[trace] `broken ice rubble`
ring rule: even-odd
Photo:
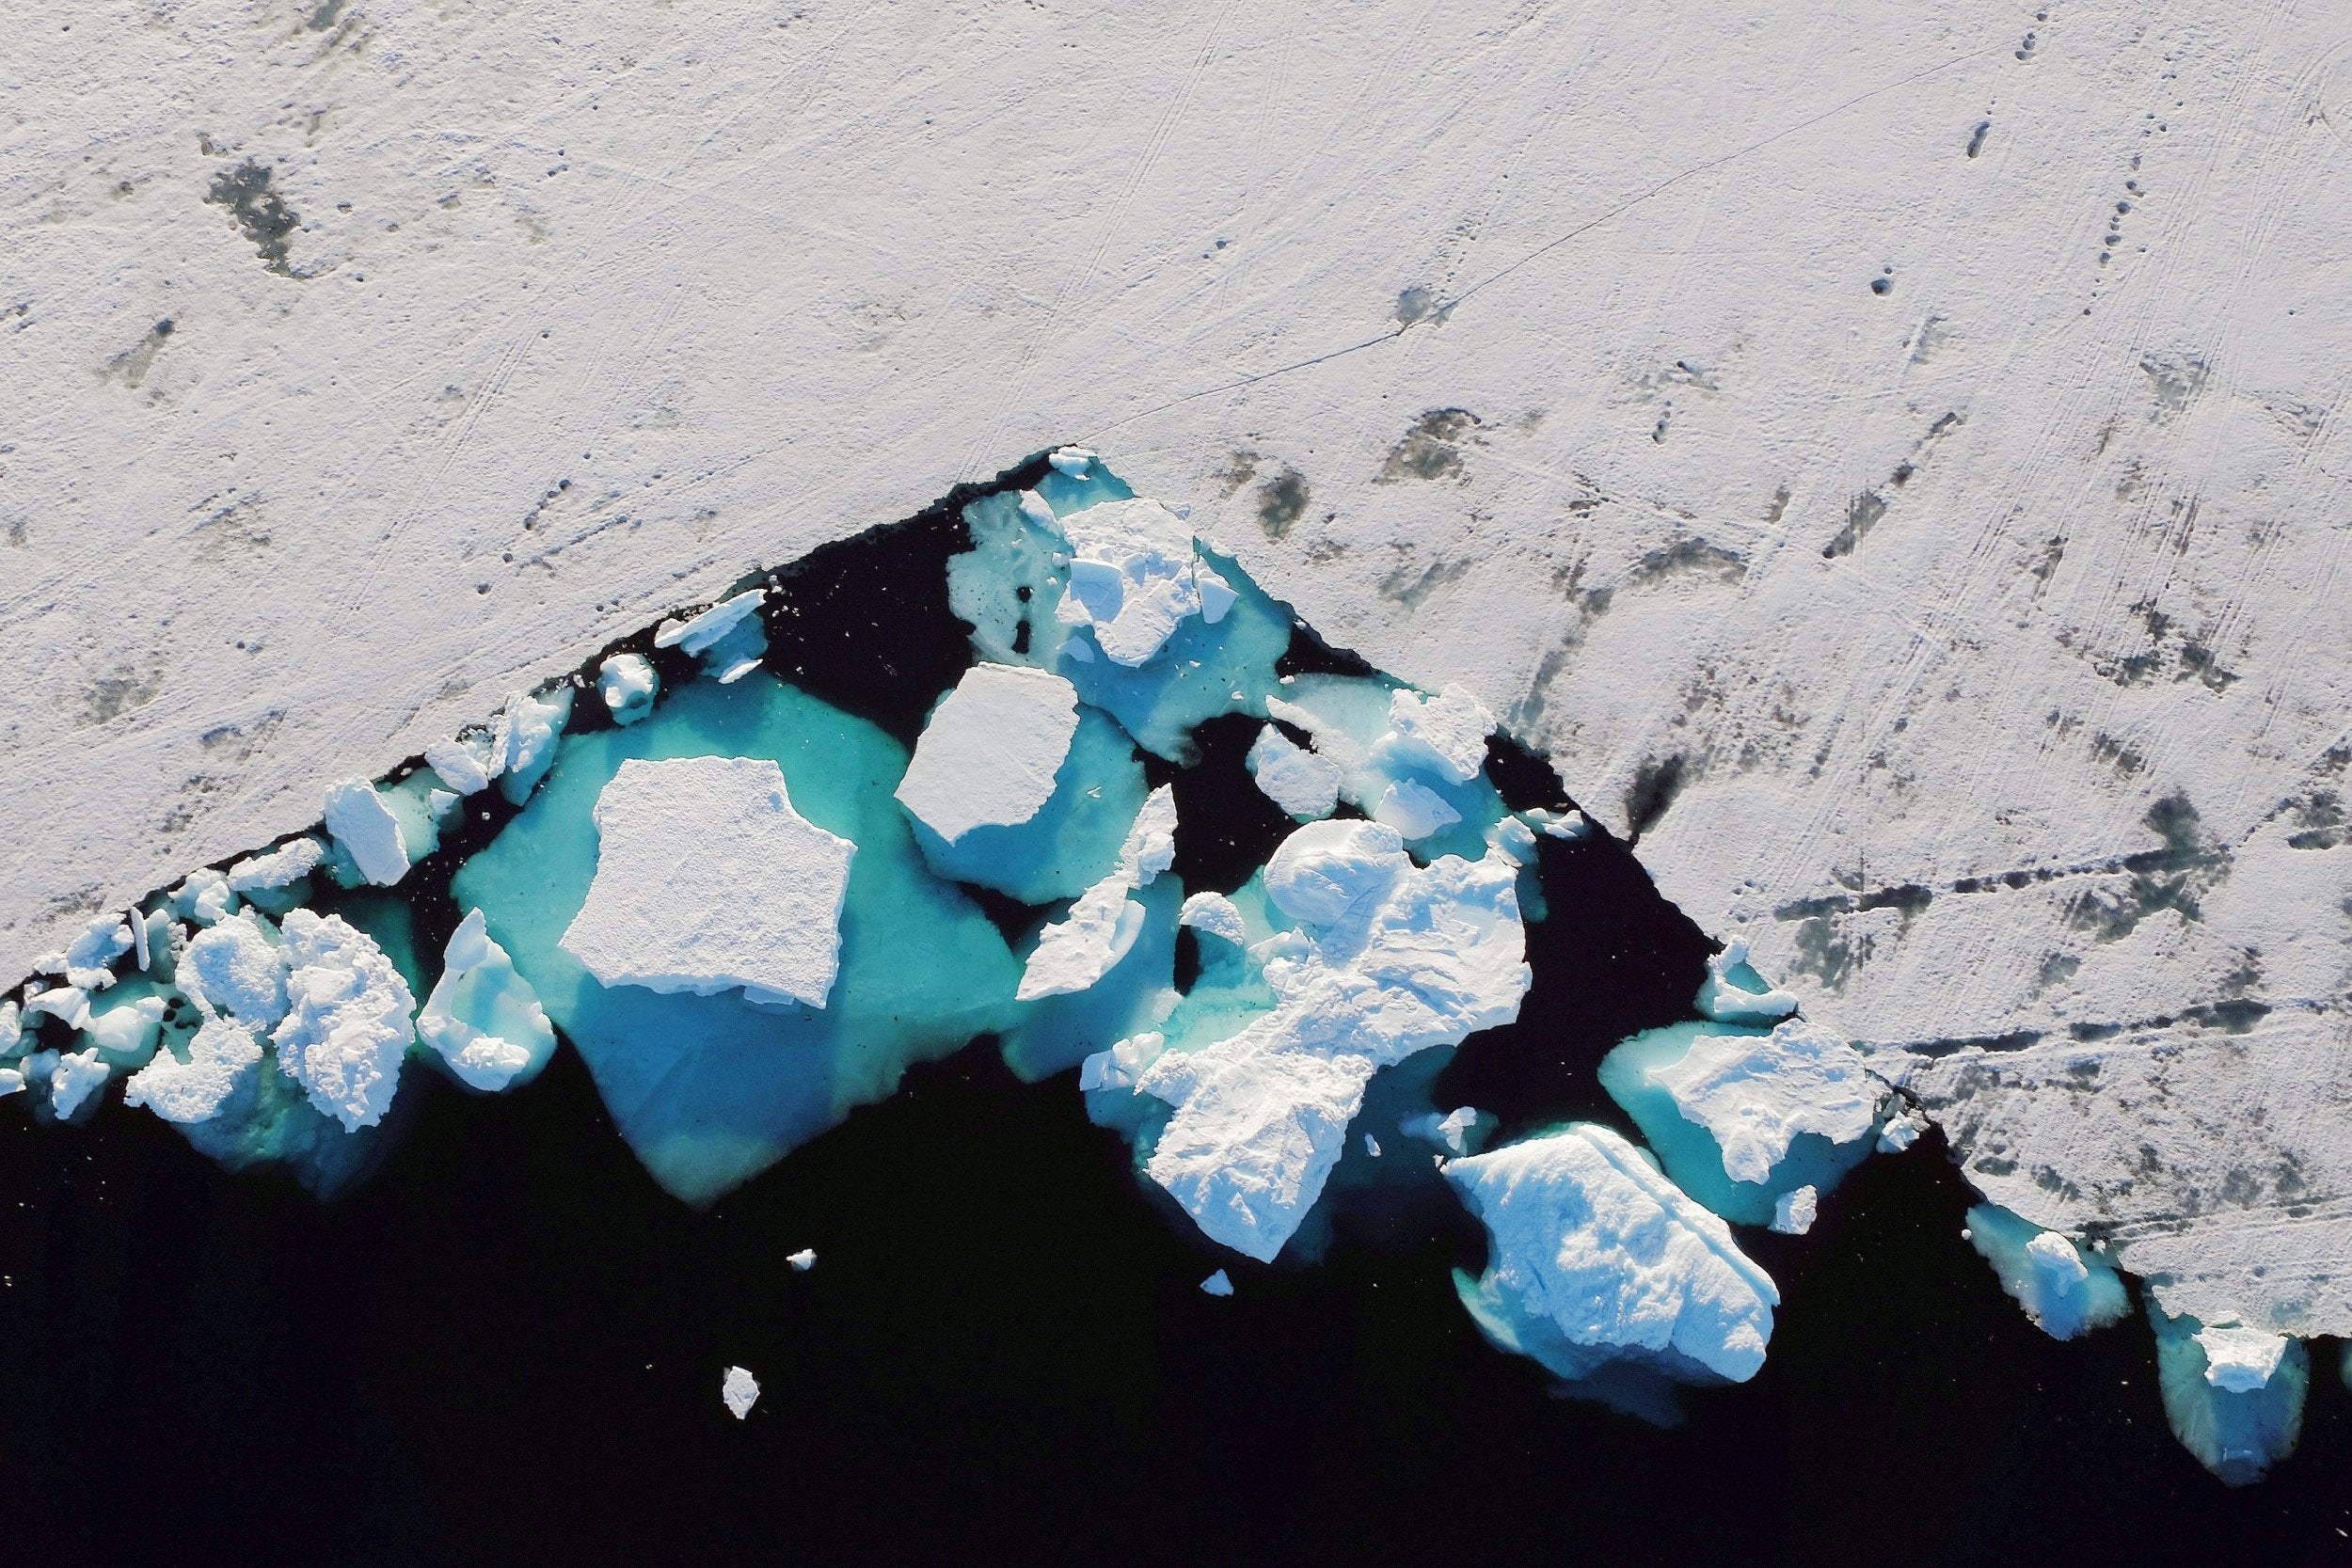
[[[451,1071],[470,1087],[492,1092],[501,1091],[541,1069],[555,1049],[554,1032],[529,984],[517,974],[506,951],[489,937],[480,910],[469,911],[446,944],[443,972],[417,1019],[418,1037],[437,1052]]]
[[[761,1393],[760,1386],[755,1377],[744,1368],[731,1366],[725,1370],[723,1379],[722,1399],[728,1411],[739,1420],[747,1418]]]

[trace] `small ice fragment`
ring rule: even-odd
[[[1158,1032],[1148,1031],[1117,1042],[1107,1050],[1089,1055],[1081,1065],[1079,1086],[1082,1092],[1116,1088],[1133,1089],[1141,1075],[1165,1049],[1165,1036]]]
[[[1534,865],[1538,860],[1534,832],[1517,815],[1502,817],[1488,832],[1487,841],[1491,847],[1498,848],[1521,866]]]
[[[792,806],[784,775],[773,760],[701,756],[655,761],[628,758],[603,788],[593,813],[599,838],[596,871],[586,900],[560,942],[601,984],[707,995],[741,987],[750,1000],[824,1006],[839,968],[841,911],[856,846],[805,819]]]
[[[389,887],[402,880],[410,863],[400,823],[383,798],[363,779],[349,779],[331,786],[326,794],[324,816],[325,825],[369,882]]]
[[[505,1089],[518,1074],[553,1053],[554,1033],[531,986],[516,971],[505,950],[488,936],[481,910],[469,910],[445,946],[443,972],[417,1020],[417,1036],[438,1053],[455,1075],[471,1087],[494,1093]]]
[[[1272,856],[1263,874],[1266,893],[1279,910],[1300,921],[1318,926],[1342,923],[1355,907],[1386,894],[1411,866],[1395,830],[1358,820],[1311,822],[1289,835]]]
[[[28,990],[22,1010],[22,1019],[27,1023],[38,1015],[45,1013],[78,1030],[87,1022],[89,1011],[87,992],[77,987],[66,986],[35,992]]]
[[[24,1073],[19,1069],[0,1069],[0,1098],[23,1091],[24,1085]]]
[[[88,1097],[104,1084],[109,1073],[108,1066],[101,1059],[99,1048],[92,1046],[76,1053],[59,1053],[49,1077],[53,1109],[59,1119],[71,1117]]]
[[[151,995],[119,1005],[103,1012],[93,1010],[82,1029],[83,1037],[96,1048],[117,1054],[133,1055],[150,1049],[165,1013],[164,998]]]
[[[1078,696],[1071,682],[1047,671],[983,663],[969,670],[930,716],[895,798],[913,815],[951,845],[977,828],[1026,823],[1048,802],[1078,727]]]
[[[1381,1147],[1376,1139],[1373,1134],[1366,1132],[1363,1136],[1363,1145],[1368,1156],[1375,1158],[1380,1157],[1382,1152]]]
[[[1220,574],[1203,562],[1196,565],[1196,579],[1202,621],[1210,626],[1219,624],[1238,599],[1238,594]]]
[[[1231,1297],[1234,1292],[1234,1288],[1226,1270],[1220,1268],[1201,1282],[1200,1290],[1207,1294],[1217,1297]]]
[[[1393,755],[1428,768],[1454,783],[1467,783],[1479,776],[1486,758],[1486,742],[1496,724],[1492,714],[1465,688],[1450,685],[1439,694],[1431,698],[1408,689],[1396,690],[1391,700],[1390,731],[1382,743]]]
[[[1927,1129],[1927,1120],[1915,1107],[1905,1103],[1893,1115],[1888,1117],[1882,1129],[1876,1147],[1883,1153],[1899,1153],[1909,1148]]]
[[[1335,808],[1343,771],[1336,762],[1295,745],[1272,723],[1265,724],[1247,755],[1246,764],[1263,793],[1284,812],[1300,820],[1327,817]]]
[[[1963,1239],[1991,1263],[2004,1291],[2018,1302],[2031,1321],[2055,1338],[2067,1339],[2119,1320],[2130,1308],[2126,1293],[2113,1265],[2103,1258],[2086,1253],[2067,1236],[2041,1228],[2012,1212],[1991,1204],[1978,1204],[1967,1212]]]
[[[163,1050],[125,1084],[124,1104],[146,1107],[164,1119],[180,1125],[208,1121],[218,1112],[262,1057],[261,1048],[251,1033],[228,1018],[208,1018],[189,1042],[187,1060],[182,1061]]]
[[[401,1059],[414,1038],[412,992],[391,961],[373,939],[339,917],[298,908],[287,913],[283,928],[288,1009],[272,1033],[279,1069],[302,1086],[314,1108],[339,1120],[346,1132],[378,1122],[395,1095]]]
[[[1090,464],[1098,454],[1082,447],[1067,446],[1053,451],[1048,457],[1049,464],[1060,473],[1073,478],[1084,478]]]
[[[0,1001],[0,1056],[10,1056],[17,1053],[22,1042],[22,1017],[19,1004],[13,1000]]]
[[[677,647],[689,655],[702,656],[759,609],[767,594],[766,589],[754,589],[728,598],[685,620],[670,619],[661,622],[653,642],[657,648]]]
[[[628,725],[644,718],[651,712],[660,686],[658,672],[643,655],[623,652],[607,658],[599,668],[598,691],[616,724]]]
[[[137,967],[144,974],[150,967],[150,956],[149,938],[146,923],[140,911],[135,907],[128,911],[127,923],[133,939],[133,948]]]
[[[2212,1386],[2236,1394],[2263,1388],[2276,1372],[2289,1342],[2283,1336],[2244,1326],[2202,1327],[2193,1337],[2206,1354],[2205,1379]]]
[[[1736,938],[1727,942],[1724,951],[1708,958],[1708,974],[1694,1001],[1699,1013],[1715,1022],[1767,1025],[1796,1011],[1800,1003],[1795,995],[1776,989],[1756,991],[1743,989],[1730,978],[1731,971],[1747,965],[1749,957],[1746,942]]]
[[[205,1014],[223,1009],[250,1029],[266,1030],[282,1019],[288,1006],[285,988],[286,956],[280,945],[271,940],[257,916],[248,911],[228,918],[199,933],[186,946],[176,972],[178,988]]]
[[[814,1267],[817,1260],[817,1252],[812,1248],[804,1248],[788,1255],[786,1260],[795,1272],[805,1272]]]
[[[1019,492],[1017,506],[1020,515],[1031,524],[1057,537],[1060,533],[1059,524],[1050,505],[1035,490],[1024,490]]]
[[[67,949],[65,974],[69,984],[89,990],[103,989],[115,981],[110,966],[132,947],[132,936],[121,917],[109,913],[97,917]]]
[[[1799,1235],[1807,1234],[1818,1215],[1818,1190],[1809,1184],[1783,1194],[1775,1200],[1774,1214],[1769,1228],[1778,1233]]]
[[[732,1366],[726,1369],[723,1381],[722,1399],[727,1409],[739,1420],[746,1418],[760,1395],[760,1385],[751,1372],[742,1368]]]
[[[1783,1021],[1769,1036],[1700,1035],[1677,1063],[1649,1069],[1648,1079],[1670,1093],[1686,1119],[1706,1128],[1721,1148],[1724,1171],[1733,1181],[1765,1182],[1801,1133],[1817,1133],[1835,1145],[1853,1142],[1869,1132],[1883,1090],[1852,1046],[1810,1024],[1794,1019]]]
[[[423,754],[425,762],[449,787],[462,796],[475,794],[487,787],[493,773],[475,748],[461,740],[446,739],[428,744]]]
[[[1240,909],[1225,895],[1202,891],[1187,896],[1181,909],[1179,922],[1181,926],[1190,927],[1203,933],[1220,938],[1237,946],[1247,946],[1247,929]]]
[[[324,848],[315,838],[306,836],[293,840],[269,853],[246,858],[232,864],[228,873],[229,888],[239,893],[282,888],[293,884],[315,871],[324,858]],[[402,865],[405,869],[405,842],[400,844]],[[355,850],[352,857],[357,864],[359,860]],[[397,836],[397,822],[392,823]],[[352,787],[346,784],[338,789]]]
[[[1419,840],[1462,820],[1459,812],[1435,791],[1414,779],[1393,781],[1385,790],[1371,813],[1375,820],[1393,828],[1407,841]]]
[[[503,737],[503,775],[500,782],[501,792],[513,803],[522,805],[555,760],[557,742],[569,717],[573,700],[572,688],[560,684],[544,696],[517,692],[510,697],[500,730]]]

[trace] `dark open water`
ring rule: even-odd
[[[0,1113],[0,1472],[9,1482],[0,1557],[10,1562],[615,1561],[2199,1563],[2352,1560],[2352,1400],[2321,1354],[2300,1452],[2262,1485],[2233,1494],[2209,1479],[2166,1430],[2148,1333],[2137,1321],[2066,1346],[2034,1331],[1959,1235],[1967,1196],[1936,1138],[1860,1169],[1804,1239],[1742,1234],[1786,1293],[1767,1367],[1750,1386],[1696,1394],[1671,1433],[1550,1394],[1539,1368],[1487,1347],[1455,1301],[1447,1270],[1481,1260],[1477,1227],[1442,1204],[1409,1210],[1378,1239],[1345,1221],[1318,1268],[1236,1265],[1136,1182],[1123,1145],[1087,1123],[1069,1079],[1023,1087],[981,1042],[801,1151],[705,1215],[662,1195],[628,1155],[570,1051],[511,1099],[477,1100],[411,1070],[405,1141],[367,1185],[324,1207],[281,1178],[225,1176],[156,1117],[113,1105],[78,1132]],[[1620,847],[1547,843],[1550,918],[1531,932],[1538,982],[1517,1026],[1473,1038],[1445,1070],[1438,1098],[1502,1113],[1506,1135],[1569,1115],[1616,1121],[1592,1069],[1623,1033],[1683,1015],[1703,947]],[[961,665],[945,647],[897,645],[900,670],[863,665],[877,613],[859,578],[953,546],[942,513],[789,584],[800,616],[771,665],[902,730]],[[1238,770],[1242,736],[1221,737],[1185,791],[1187,885],[1224,885],[1275,830]],[[728,1363],[753,1368],[766,1390],[748,1422],[725,1415],[717,1389]],[[425,899],[419,945],[435,953],[454,912]],[[943,602],[888,609],[899,639]],[[1196,1286],[1222,1264],[1240,1293],[1216,1301]],[[806,1275],[784,1261],[803,1245],[820,1255]]]

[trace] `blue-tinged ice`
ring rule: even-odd
[[[1214,1239],[1256,1259],[1272,1259],[1294,1234],[1325,1185],[1375,1070],[1513,1019],[1530,980],[1515,889],[1518,866],[1500,854],[1473,863],[1452,857],[1417,868],[1394,831],[1360,820],[1308,823],[1286,838],[1264,871],[1264,886],[1275,906],[1303,927],[1263,943],[1256,954],[1277,1005],[1226,1038],[1160,1054],[1138,1079],[1137,1088],[1173,1108],[1153,1140],[1145,1168]]]
[[[501,737],[491,730],[477,728],[456,738],[434,742],[426,747],[422,755],[428,767],[449,789],[462,797],[475,794],[486,789],[492,778],[503,768],[503,758],[496,746]]]
[[[1008,1065],[1024,1082],[1037,1082],[1075,1066],[1081,1068],[1081,1089],[1116,1084],[1132,1088],[1134,1076],[1089,1084],[1089,1077],[1102,1077],[1101,1069],[1087,1069],[1086,1064],[1116,1054],[1123,1064],[1146,1065],[1160,1050],[1158,1032],[1182,999],[1173,987],[1175,937],[1183,889],[1170,878],[1124,895],[1122,912],[1132,909],[1133,935],[1109,968],[1085,986],[1025,1001],[1017,1019],[1002,1031],[1002,1053]]]
[[[649,660],[638,653],[622,653],[604,659],[598,670],[598,692],[616,724],[627,725],[640,721],[651,714],[660,690],[660,675]]]
[[[915,836],[932,871],[946,878],[993,889],[1029,904],[1042,904],[1075,895],[1115,869],[1122,840],[1146,797],[1146,780],[1130,738],[1100,709],[1080,706],[1068,680],[1034,668],[984,664],[976,666],[932,713],[898,796],[914,820]]]
[[[569,718],[574,695],[569,684],[559,684],[542,693],[516,693],[511,696],[493,732],[493,762],[499,767],[501,791],[511,803],[523,804],[554,760],[557,743]]]
[[[907,767],[907,752],[880,730],[762,673],[729,686],[700,680],[674,690],[643,724],[566,737],[547,784],[523,812],[455,875],[452,891],[462,906],[476,907],[553,1022],[578,1047],[623,1135],[663,1188],[697,1206],[710,1203],[860,1106],[886,1099],[911,1063],[937,1058],[1009,1022],[1018,971],[1000,936],[969,899],[926,869],[893,792]],[[814,825],[856,846],[840,911],[838,973],[824,1007],[757,1006],[738,990],[704,996],[600,984],[560,943],[598,871],[593,814],[599,795],[627,760],[764,758],[780,766],[795,810]],[[730,868],[689,863],[679,874],[719,888]]]
[[[1749,965],[1747,943],[1741,939],[1732,939],[1722,952],[1709,958],[1707,976],[1694,1002],[1700,1014],[1715,1022],[1769,1026],[1797,1011],[1799,1001],[1793,994],[1775,989]]]
[[[401,823],[382,796],[364,779],[348,779],[330,787],[325,797],[323,819],[335,846],[366,881],[384,886],[395,885],[405,875],[411,861]]]
[[[1202,1280],[1200,1288],[1205,1294],[1222,1298],[1234,1295],[1234,1288],[1227,1271],[1220,1268]]]
[[[64,972],[69,984],[90,991],[114,983],[113,963],[131,950],[134,940],[126,923],[119,916],[110,913],[95,918],[81,936],[66,949]]]
[[[27,1059],[28,1071],[36,1061],[45,1067],[50,1091],[50,1106],[59,1120],[70,1118],[103,1086],[111,1070],[95,1046],[73,1052],[43,1051]]]
[[[2004,1291],[2018,1302],[2031,1321],[2057,1339],[2068,1339],[2122,1320],[2130,1307],[2121,1277],[2111,1263],[2061,1234],[2046,1230],[2000,1207],[1988,1203],[1974,1206],[1967,1212],[1965,1234],[1973,1246],[1994,1268]]]
[[[341,917],[298,908],[288,913],[282,928],[287,964],[287,1011],[271,1033],[280,1069],[302,1087],[315,1110],[337,1119],[347,1132],[380,1121],[397,1087],[401,1059],[412,1042],[414,1000],[408,985],[376,941]]]
[[[723,1376],[722,1398],[726,1409],[739,1420],[746,1418],[760,1395],[760,1385],[753,1374],[741,1367],[729,1366]]]
[[[1483,771],[1486,739],[1495,726],[1492,716],[1467,692],[1454,689],[1429,698],[1387,677],[1310,674],[1284,679],[1269,694],[1265,707],[1271,717],[1309,732],[1315,754],[1339,768],[1338,798],[1397,831],[1423,861],[1450,854],[1474,860],[1487,851],[1486,834],[1507,816],[1501,798]]]
[[[2152,1297],[2148,1310],[2156,1334],[2159,1384],[2167,1417],[2177,1437],[2211,1472],[2231,1486],[2260,1481],[2270,1465],[2291,1454],[2298,1439],[2309,1380],[2309,1354],[2302,1342],[2260,1329],[2232,1325],[2207,1326],[2192,1317],[2169,1317]]]
[[[1667,1180],[1645,1152],[1607,1128],[1581,1123],[1546,1135],[1447,1163],[1443,1172],[1488,1229],[1490,1258],[1483,1277],[1454,1276],[1461,1299],[1488,1338],[1571,1381],[1587,1379],[1615,1362],[1633,1361],[1684,1382],[1747,1381],[1763,1365],[1779,1294],[1768,1275],[1740,1251],[1726,1225]]]
[[[698,757],[623,760],[593,808],[596,874],[580,911],[560,942],[604,987],[635,986],[660,992],[712,993],[739,988],[751,1002],[823,1008],[839,969],[841,912],[856,845],[809,821],[794,808],[784,773],[771,758]]]
[[[111,993],[108,1006],[94,1006],[80,1031],[85,1044],[106,1054],[112,1063],[144,1062],[152,1052],[167,1003],[149,981],[132,979]]]
[[[1850,1045],[1793,1019],[1769,1031],[1734,1024],[1686,1022],[1647,1031],[1625,1040],[1603,1059],[1598,1074],[1602,1086],[1631,1116],[1675,1182],[1708,1208],[1737,1224],[1768,1225],[1775,1218],[1779,1198],[1804,1186],[1825,1194],[1869,1153],[1877,1106],[1885,1091]]]
[[[554,1033],[533,991],[515,970],[508,953],[488,937],[480,910],[468,912],[445,947],[443,971],[417,1019],[418,1037],[434,1050],[453,1075],[472,1088],[496,1093],[528,1081],[546,1066],[555,1048]]]
[[[1172,791],[1164,785],[1148,796],[1123,838],[1115,867],[1078,895],[1064,915],[1042,927],[1025,962],[1015,998],[1023,1003],[1080,991],[1093,986],[1124,958],[1142,931],[1148,915],[1144,905],[1130,895],[1150,884],[1172,863],[1176,816]],[[1167,922],[1171,932],[1180,898],[1170,900]]]

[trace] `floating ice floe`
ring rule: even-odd
[[[782,770],[768,759],[692,757],[658,761],[628,759],[603,788],[594,811],[597,840],[595,879],[584,905],[563,937],[563,945],[604,986],[636,985],[655,991],[706,994],[739,988],[752,999],[823,1007],[838,969],[840,915],[855,846],[810,822],[793,808]]]
[[[365,779],[348,779],[330,787],[326,795],[323,820],[335,841],[367,881],[383,886],[396,885],[405,874],[411,863],[401,824],[384,799]]]
[[[289,912],[283,925],[288,1007],[271,1035],[280,1070],[301,1086],[314,1108],[337,1119],[346,1132],[378,1122],[393,1100],[401,1059],[414,1037],[414,999],[405,980],[374,940],[339,916],[298,908]]]
[[[1806,1184],[1777,1196],[1770,1228],[1777,1233],[1798,1235],[1808,1234],[1818,1216],[1819,1193],[1816,1188]]]
[[[553,1031],[531,986],[517,974],[506,951],[488,936],[481,911],[468,912],[445,946],[443,972],[416,1020],[417,1036],[438,1053],[453,1074],[473,1088],[498,1093],[537,1070],[551,1056],[556,1042]]]
[[[94,1045],[74,1053],[43,1052],[36,1054],[47,1060],[52,1109],[60,1119],[72,1117],[91,1096],[103,1087],[111,1070]]]
[[[287,954],[279,939],[252,911],[239,911],[195,934],[178,960],[177,985],[201,1010],[225,1012],[244,1026],[260,1033],[275,1026],[287,1012]]]
[[[1230,588],[1197,558],[1190,528],[1157,500],[1135,499],[1101,502],[1059,518],[1059,528],[1070,546],[1068,590],[1057,611],[1061,624],[1091,627],[1103,657],[1114,663],[1131,667],[1143,665],[1167,643],[1182,621],[1202,613],[1201,573]]]
[[[1473,863],[1450,856],[1416,868],[1394,831],[1363,821],[1309,823],[1287,837],[1265,869],[1265,888],[1274,904],[1305,928],[1274,941],[1264,956],[1264,978],[1277,1005],[1227,1038],[1157,1056],[1136,1087],[1174,1108],[1145,1166],[1212,1238],[1260,1260],[1275,1258],[1320,1195],[1373,1073],[1423,1049],[1457,1043],[1471,1032],[1511,1021],[1530,982],[1516,892],[1517,866],[1500,854]]]
[[[722,1387],[722,1400],[728,1411],[739,1420],[746,1418],[760,1396],[760,1385],[755,1376],[743,1368],[731,1366],[724,1370]]]
[[[2169,1421],[2177,1437],[2204,1465],[2228,1485],[2243,1485],[2261,1479],[2270,1465],[2291,1454],[2298,1439],[2309,1380],[2309,1354],[2301,1341],[2247,1325],[2204,1325],[2192,1317],[2170,1318],[2151,1299],[2148,1309],[2156,1333],[2159,1386]]]
[[[511,696],[493,735],[494,754],[501,765],[499,785],[506,799],[518,805],[525,802],[555,760],[556,746],[570,714],[574,694],[569,685],[558,685],[543,694],[516,693]]]
[[[1967,1212],[1966,1236],[1973,1247],[1993,1266],[2003,1289],[2021,1305],[2028,1318],[2055,1338],[2068,1339],[2121,1320],[2130,1310],[2126,1291],[2112,1263],[2062,1235],[2045,1230],[1994,1204],[1977,1204]]]
[[[1200,1288],[1204,1293],[1216,1297],[1230,1297],[1234,1294],[1234,1287],[1226,1270],[1219,1268],[1202,1281]]]
[[[765,632],[756,613],[768,594],[766,589],[755,589],[732,596],[687,619],[663,621],[653,641],[656,648],[675,648],[703,659],[706,669],[722,684],[731,684],[755,669],[767,646]]]
[[[1143,927],[1146,909],[1129,895],[1151,882],[1172,862],[1175,810],[1172,790],[1163,785],[1148,798],[1120,850],[1119,867],[1079,896],[1063,919],[1045,926],[1025,965],[1015,999],[1025,1002],[1080,991],[1093,985],[1126,956]]]
[[[1222,894],[1204,892],[1191,895],[1184,900],[1180,912],[1180,924],[1239,946],[1248,941],[1244,918],[1233,900]]]
[[[1440,1117],[1434,1112],[1406,1119],[1400,1126],[1402,1133],[1435,1144],[1455,1154],[1469,1152],[1468,1138],[1477,1131],[1481,1120],[1480,1114],[1473,1108],[1464,1105]]]
[[[1247,765],[1262,792],[1284,812],[1300,821],[1329,816],[1336,806],[1343,771],[1336,763],[1295,744],[1270,722],[1263,726],[1247,756]]]
[[[261,1060],[262,1050],[251,1032],[230,1018],[215,1016],[206,1019],[188,1041],[186,1058],[181,1059],[167,1050],[159,1050],[153,1058],[128,1080],[124,1092],[125,1105],[148,1107],[165,1120],[180,1124],[200,1123],[215,1117]]]
[[[1078,698],[1071,682],[1047,671],[982,663],[970,670],[930,715],[896,798],[950,846],[977,827],[1016,825],[1029,821],[1048,800],[1078,727]]]
[[[283,889],[302,881],[321,865],[325,852],[317,838],[306,836],[293,840],[268,853],[235,862],[226,875],[230,890],[243,894]],[[405,845],[401,848],[405,868]]]
[[[651,662],[641,654],[624,652],[606,658],[599,667],[597,686],[600,696],[615,723],[626,725],[639,721],[651,713],[660,690],[660,676]]]
[[[1383,745],[1391,755],[1427,768],[1454,783],[1467,783],[1480,776],[1487,755],[1487,741],[1495,728],[1495,719],[1472,692],[1459,687],[1449,687],[1435,697],[1402,689],[1392,694],[1390,708],[1390,733]]]
[[[1570,1380],[1587,1377],[1613,1360],[1638,1359],[1680,1379],[1747,1381],[1763,1365],[1779,1293],[1768,1275],[1738,1249],[1724,1222],[1682,1193],[1635,1147],[1607,1128],[1581,1123],[1558,1132],[1449,1162],[1443,1171],[1488,1229],[1491,1259],[1482,1279],[1455,1276],[1466,1306],[1490,1338]]]
[[[817,1261],[817,1252],[812,1248],[805,1248],[787,1255],[787,1261],[795,1272],[806,1272],[814,1267]]]

